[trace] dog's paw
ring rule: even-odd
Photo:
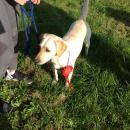
[[[65,88],[69,88],[69,85],[67,81],[65,84]]]
[[[54,85],[57,84],[58,81],[54,80],[52,80],[52,84]]]
[[[66,90],[64,91],[69,91],[69,85],[67,83],[64,88]]]

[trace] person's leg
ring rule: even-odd
[[[17,7],[20,6],[14,3],[10,3],[10,0],[6,0],[9,1],[4,4],[8,7],[7,11],[8,13],[8,17],[10,24],[10,26],[12,31],[12,35],[11,35],[13,42],[13,46],[14,54],[12,60],[8,69],[11,70],[16,70],[17,68],[17,64],[18,50],[17,45],[18,47],[18,12]]]
[[[0,49],[1,47],[0,52],[1,50],[0,59],[0,77],[3,77],[5,72],[6,72],[7,69],[16,70],[17,66],[17,52],[15,53],[14,49],[17,44],[18,38],[18,31],[17,26],[16,13],[14,7],[11,5],[5,0],[1,0],[0,3],[0,30],[2,27],[3,31],[3,32],[0,33]]]
[[[13,51],[12,53],[11,49],[7,48],[1,43],[0,44],[0,78],[3,78],[5,75],[6,71],[9,66],[11,61],[13,58]]]
[[[16,71],[17,67],[17,62],[18,52],[17,48],[18,40],[18,34],[17,17],[16,8],[17,4],[13,3],[13,6],[10,2],[10,0],[0,0],[0,28],[3,28],[4,31],[0,33],[0,49],[3,45],[3,51],[1,51],[0,60],[0,72],[1,70],[0,77],[2,78],[6,72],[6,76],[5,78],[9,80],[25,80],[29,83],[28,84],[32,83],[32,79],[18,71]]]

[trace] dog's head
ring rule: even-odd
[[[55,56],[58,56],[59,57],[63,54],[67,47],[64,40],[63,40],[59,37],[55,35],[51,34],[44,34],[43,36],[42,34],[42,39],[40,45],[40,50],[37,55],[35,59],[37,63],[42,65],[43,64],[44,64],[49,61]]]

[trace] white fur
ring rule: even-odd
[[[40,51],[36,57],[36,60],[38,64],[43,64],[50,60],[51,60],[54,66],[54,70],[55,80],[58,81],[58,76],[57,69],[59,69],[68,66],[66,65],[71,65],[74,69],[75,63],[75,62],[81,51],[85,37],[87,33],[87,28],[85,22],[81,19],[76,21],[75,21],[70,27],[69,31],[61,38],[53,34],[44,34],[43,37],[42,41],[40,45],[41,46],[41,50]],[[57,40],[61,41],[62,46],[66,46],[66,48],[62,54],[63,55],[57,56],[57,43],[56,45]],[[71,79],[73,72],[74,71],[72,71],[69,76],[69,80],[71,80]],[[46,46],[49,50],[49,52],[46,52],[45,50]],[[67,82],[66,85],[68,86]]]

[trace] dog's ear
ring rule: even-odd
[[[56,56],[60,57],[66,49],[67,47],[67,46],[64,41],[60,40],[56,40],[55,42],[57,50],[56,55]]]
[[[43,33],[45,34],[41,34],[39,38],[40,40],[45,39],[48,35],[48,33]]]

